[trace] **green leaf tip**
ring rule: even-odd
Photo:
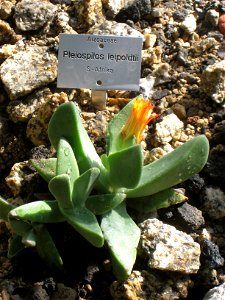
[[[130,114],[132,110],[133,100],[132,100],[112,119],[108,125],[107,134],[107,150],[108,154],[111,154],[121,150],[126,146],[131,146],[135,144],[135,143],[134,139],[129,141],[124,146],[121,136],[121,132],[122,128],[128,119]]]
[[[170,189],[167,189],[152,195],[143,197],[141,198],[128,198],[127,201],[128,206],[133,208],[137,210],[142,213],[145,213],[152,212],[158,209],[165,208],[169,207],[169,206],[183,202],[187,200],[187,197],[178,191],[172,188],[168,188]]]
[[[166,155],[160,159],[153,162],[143,167],[141,178],[138,185],[133,189],[127,190],[126,193],[128,198],[142,197],[154,194],[171,187],[186,180],[195,174],[201,171],[207,161],[209,152],[209,143],[207,139],[204,135],[200,135],[185,143],[170,153]]]
[[[75,103],[71,102],[68,102],[60,105],[53,115],[49,123],[48,130],[48,135],[51,143],[56,150],[58,148],[58,144],[61,138],[66,139],[71,146],[74,152],[81,174],[87,170],[92,167],[104,168],[98,155],[85,129],[84,128],[81,120],[79,111]]]
[[[78,232],[94,246],[99,248],[103,246],[104,244],[104,238],[102,232],[95,215],[88,209],[83,207],[77,207],[73,209],[63,209],[62,212],[66,219],[69,224],[73,226],[76,231]]]
[[[71,208],[73,207],[71,195],[71,191],[70,180],[69,175],[65,174],[61,174],[56,176],[50,181],[48,186],[50,191],[55,198],[58,202],[59,208]]]
[[[132,270],[136,257],[137,247],[139,242],[140,236],[140,230],[131,218],[126,211],[126,207],[124,202],[109,212],[102,216],[101,227],[106,241],[110,251],[112,262],[113,267],[113,271],[115,275],[118,280],[126,280],[130,274]]]
[[[61,137],[58,144],[57,157],[56,173],[57,175],[68,174],[71,188],[72,191],[72,189],[75,181],[79,176],[79,171],[76,159],[74,155],[74,153],[70,145],[66,139],[62,138]]]
[[[116,187],[120,187],[131,188],[135,187],[138,183],[140,179],[142,170],[143,158],[142,150],[140,145],[138,144],[114,153],[108,156],[109,170],[109,178],[111,183]]]
[[[56,175],[56,167],[57,159],[55,158],[51,158],[47,159],[31,159],[30,161],[32,165],[36,170],[42,177],[42,178],[48,182]]]
[[[86,203],[86,207],[90,210],[96,215],[100,215],[104,214],[108,212],[120,204],[126,198],[126,194],[122,193],[112,193],[108,194],[92,195],[88,197]]]
[[[8,221],[8,216],[9,212],[16,206],[14,206],[0,196],[0,219],[3,219],[4,221]]]

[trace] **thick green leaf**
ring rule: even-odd
[[[25,246],[22,242],[22,237],[18,235],[16,235],[12,237],[9,242],[8,253],[7,255],[10,259],[14,257],[20,253],[25,247]]]
[[[101,215],[106,213],[117,206],[126,198],[126,194],[122,193],[113,193],[109,194],[93,195],[88,197],[86,203],[86,207],[90,210],[96,215]]]
[[[16,218],[22,220],[35,222],[40,223],[52,223],[61,222],[65,220],[60,211],[58,206],[58,202],[56,201],[37,201],[22,205],[11,210],[9,215],[14,218]]]
[[[79,167],[80,173],[82,173],[93,167],[99,168],[101,172],[98,182],[98,189],[104,191],[109,191],[110,187],[107,181],[106,170],[102,163],[100,158],[97,153],[86,131],[83,126],[80,116],[79,111],[74,102],[65,103],[60,105],[53,115],[49,123],[48,132],[49,138],[53,146],[57,149],[59,141],[63,136],[68,142],[71,146],[73,150]]]
[[[127,205],[141,212],[146,213],[154,211],[161,208],[166,208],[172,205],[180,203],[187,200],[187,197],[177,191],[177,190],[171,188],[167,189],[152,195],[140,198],[133,198],[127,199]]]
[[[61,257],[55,245],[53,240],[45,226],[41,224],[35,224],[34,227],[36,235],[36,242],[37,240],[36,247],[37,251],[40,256],[47,265],[52,268],[62,270],[63,268],[63,262]]]
[[[120,151],[116,152],[108,156],[109,170],[109,176],[111,184],[116,187],[120,187],[131,188],[135,187],[138,183],[140,179],[142,170],[143,161],[143,157],[142,150],[140,145],[135,145]]]
[[[123,141],[121,135],[121,130],[128,120],[132,110],[133,102],[136,98],[135,99],[129,102],[109,123],[107,133],[107,150],[108,154],[110,154],[131,146],[135,144],[136,143],[134,138],[127,139],[126,141]]]
[[[0,219],[3,219],[4,221],[8,221],[8,215],[9,213],[15,206],[12,205],[0,196]]]
[[[154,194],[171,187],[186,180],[201,170],[207,161],[209,150],[209,144],[207,138],[203,135],[201,135],[187,142],[162,158],[150,164],[143,167],[141,178],[138,185],[133,189],[127,190],[126,193],[128,198],[142,197]]]
[[[58,148],[58,144],[61,138],[65,138],[71,146],[75,154],[81,173],[82,173],[92,167],[98,167],[102,168],[102,164],[100,159],[86,131],[83,126],[81,121],[80,114],[76,106],[73,102],[68,102],[60,105],[53,115],[49,123],[48,131],[49,139],[56,150]]]
[[[85,206],[85,202],[88,196],[92,189],[94,183],[99,175],[99,170],[96,168],[92,168],[77,178],[74,184],[73,203],[71,198],[70,191],[69,180],[68,175],[59,175],[55,177],[51,180],[49,184],[49,188],[52,193],[55,197],[58,202],[60,210],[67,222],[71,224],[75,229],[91,243],[97,247],[102,247],[104,241],[102,233],[100,227],[96,218],[94,214],[89,210]]]
[[[30,247],[35,247],[36,245],[36,235],[33,229],[33,228],[31,229],[25,233],[22,237],[22,242],[25,246]]]
[[[20,236],[23,236],[27,234],[27,232],[31,230],[32,229],[32,225],[28,222],[21,220],[19,220],[9,216],[9,222],[13,232]]]
[[[56,176],[50,181],[48,186],[50,191],[55,198],[58,202],[59,208],[72,208],[73,206],[71,197],[70,182],[69,177],[67,174],[64,174]]]
[[[93,245],[96,247],[102,247],[104,243],[104,238],[101,229],[95,216],[91,211],[84,207],[77,207],[73,209],[62,209],[62,212],[66,219],[68,223],[69,223],[86,239]]]
[[[109,168],[108,157],[105,153],[101,155],[101,159],[102,163],[108,171]]]
[[[101,227],[106,241],[110,250],[112,260],[113,270],[115,275],[118,280],[126,280],[132,270],[136,257],[136,250],[139,242],[140,236],[140,230],[134,222],[127,213],[125,203],[123,202],[114,209],[102,216]]]
[[[48,182],[55,176],[56,176],[56,163],[57,159],[55,158],[50,158],[48,159],[31,159],[30,161],[32,165],[36,170],[42,177],[42,178]]]
[[[75,181],[79,176],[79,171],[78,167],[77,162],[72,149],[69,143],[63,138],[62,137],[59,141],[58,145],[57,156],[57,161],[56,174],[59,175],[66,174],[69,176],[71,189],[72,190]]]
[[[91,192],[96,181],[99,176],[100,172],[98,168],[92,168],[90,169],[84,173],[78,178],[77,179],[74,184],[72,196],[72,200],[74,205],[74,207],[80,206],[78,207],[83,207],[85,206],[85,202]]]

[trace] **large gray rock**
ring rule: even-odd
[[[18,100],[10,101],[9,105],[7,107],[7,111],[11,120],[16,123],[17,122],[27,122],[41,106],[49,100],[48,97],[51,93],[49,89],[47,88],[43,88],[45,89],[37,90],[28,96],[24,101]]]
[[[157,219],[147,219],[139,225],[141,229],[141,237],[139,247],[139,254],[147,258],[149,267],[152,268],[169,271],[175,271],[188,274],[195,273],[199,270],[200,264],[200,245],[194,241],[191,236],[181,231],[178,231],[175,227],[165,224]]]
[[[48,52],[48,48],[44,46],[43,47],[35,45],[31,46],[28,46],[24,49],[18,52],[5,60],[2,64],[0,68],[0,75],[1,79],[10,98],[11,99],[16,99],[21,96],[28,94],[37,88],[44,86],[53,81],[54,81],[57,75],[57,59],[55,55]]]
[[[54,17],[57,7],[51,3],[47,1],[43,0],[42,1],[34,0],[21,0],[23,1],[17,3],[15,7],[15,14],[14,14],[16,25],[19,29],[23,31],[36,30],[38,29],[44,25],[50,20]]]

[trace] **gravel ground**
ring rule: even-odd
[[[224,268],[225,246],[225,229],[224,225],[225,211],[225,108],[225,1],[187,0],[89,0],[85,1],[59,0],[46,1],[28,0],[1,0],[0,6],[0,194],[14,203],[28,202],[36,195],[47,192],[47,186],[29,165],[29,159],[51,157],[55,154],[48,141],[47,128],[52,114],[61,103],[75,100],[80,108],[84,124],[99,154],[104,153],[107,122],[131,99],[141,93],[144,98],[153,100],[160,117],[149,125],[143,147],[146,163],[158,159],[199,134],[205,134],[210,143],[210,154],[207,164],[201,172],[179,186],[185,191],[188,201],[148,215],[135,215],[136,220],[143,232],[138,251],[138,256],[133,272],[126,282],[117,282],[113,276],[108,254],[105,250],[94,249],[78,236],[66,225],[56,228],[49,227],[65,260],[66,270],[64,274],[54,273],[43,264],[35,252],[29,249],[13,260],[7,259],[7,248],[10,232],[6,223],[0,221],[0,300],[93,299],[135,300],[212,299],[222,300],[225,296],[225,272]],[[139,92],[109,90],[106,107],[96,107],[91,100],[91,91],[87,89],[60,89],[56,87],[57,67],[57,53],[60,33],[77,34],[107,34],[143,37],[141,79]]]

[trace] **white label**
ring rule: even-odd
[[[93,35],[83,34],[81,35],[71,34],[60,34],[60,38],[58,58],[58,71],[57,86],[61,88],[88,88],[96,90],[106,90],[110,89],[127,90],[131,90],[135,91],[139,90],[139,86],[141,62],[142,38],[138,37],[111,36]]]

